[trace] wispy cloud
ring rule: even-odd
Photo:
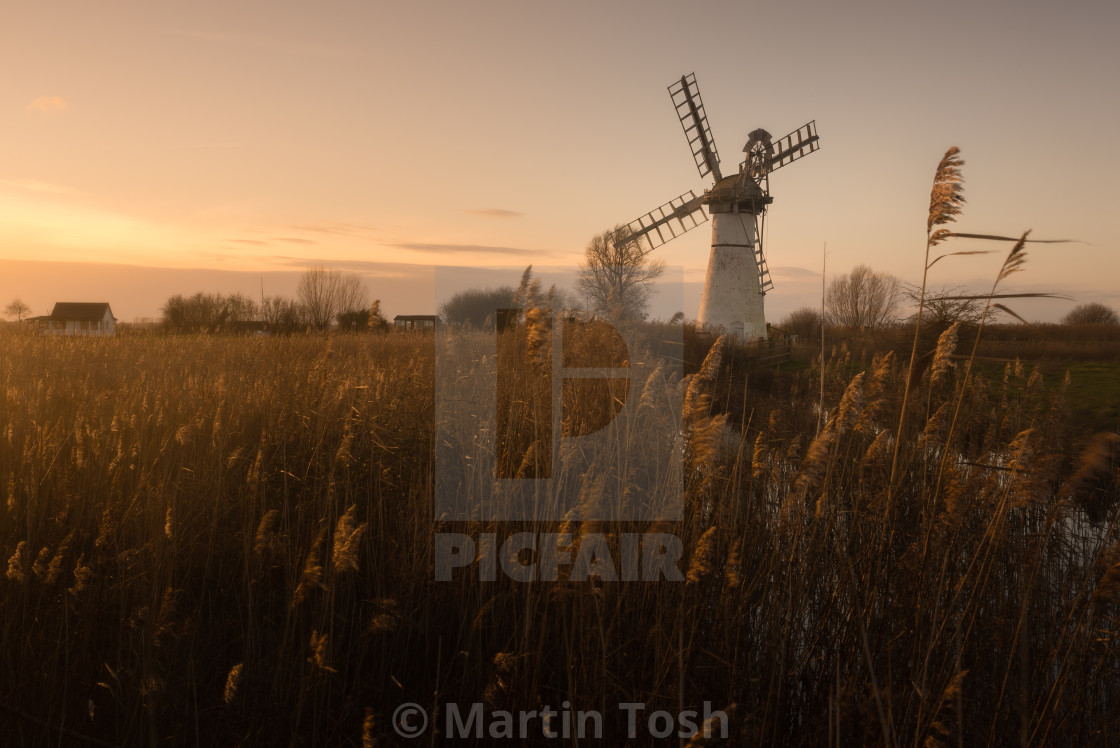
[[[227,241],[243,244],[262,246],[269,244],[271,242],[280,242],[292,244],[311,245],[319,243],[310,239],[295,237],[275,236],[277,237],[271,237],[267,240],[249,239],[240,238],[236,239],[230,239]]]
[[[29,114],[41,114],[46,115],[58,113],[66,110],[69,105],[61,96],[41,96],[31,101],[25,108],[25,112]]]
[[[205,259],[220,262],[239,259],[237,256],[223,253],[204,251],[197,251],[193,253],[199,257]]]
[[[793,266],[771,266],[770,270],[773,275],[782,276],[793,278],[819,278],[821,274],[819,271]]]
[[[524,214],[520,212],[498,208],[487,208],[483,209],[463,209],[462,212],[485,217],[498,218],[510,218],[523,216]]]
[[[429,275],[434,271],[432,266],[404,263],[387,262],[368,260],[316,258],[309,258],[280,255],[273,255],[263,259],[278,265],[302,268],[319,266],[341,270],[350,270],[368,275],[385,278],[390,277],[414,277],[418,275]]]
[[[392,245],[401,248],[421,252],[439,254],[462,254],[466,253],[514,255],[523,256],[550,256],[551,253],[538,250],[529,249],[479,245],[412,243]]]
[[[181,147],[192,149],[205,149],[222,150],[239,149],[244,148],[244,144],[236,142],[212,142],[208,143],[204,142],[202,143],[193,143],[185,144]]]
[[[360,235],[365,232],[372,231],[374,227],[342,222],[325,222],[318,223],[294,225],[287,227],[293,230],[307,232],[332,234],[346,236],[355,236]]]
[[[208,32],[175,31],[171,33],[178,36],[243,49],[302,56],[327,57],[337,58],[352,57],[359,55],[356,50],[290,40],[247,34]]]
[[[18,179],[14,180],[0,179],[0,185],[34,192],[58,194],[79,194],[79,191],[71,188],[42,181],[25,179]]]

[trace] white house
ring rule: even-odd
[[[56,302],[51,314],[47,316],[33,318],[29,321],[38,322],[39,330],[44,334],[90,336],[111,336],[115,334],[117,320],[113,315],[109,304],[105,302]]]

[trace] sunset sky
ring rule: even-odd
[[[495,267],[495,285],[529,265],[570,270],[592,236],[705,184],[694,167],[665,87],[695,70],[726,173],[735,170],[748,131],[762,126],[778,137],[815,118],[822,150],[773,175],[766,251],[776,286],[766,299],[770,319],[819,299],[822,248],[827,243],[829,276],[863,262],[909,281],[920,280],[930,183],[937,161],[949,145],[963,150],[967,205],[958,230],[1080,239],[1080,244],[1035,246],[1013,289],[1055,291],[1120,308],[1120,146],[1117,142],[1120,5],[1104,2],[1014,2],[585,3],[193,2],[6,2],[0,33],[0,306],[19,295],[40,315],[56,301],[109,301],[120,320],[155,316],[167,295],[199,291],[292,294],[299,270],[317,264],[362,272],[388,314],[434,312],[434,266]],[[657,251],[668,264],[683,268],[685,313],[694,318],[711,238],[709,223]],[[935,266],[930,284],[987,290],[1001,255],[949,259]],[[1057,301],[1021,307],[1028,318],[1057,319],[1075,302]],[[953,249],[989,248],[962,242]]]

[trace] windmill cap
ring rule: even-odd
[[[744,152],[749,152],[756,143],[761,143],[768,147],[772,144],[772,137],[769,132],[761,128],[751,131],[748,135],[748,140],[743,149]]]
[[[711,212],[724,212],[737,211],[756,212],[772,202],[772,198],[762,190],[754,180],[740,174],[723,178],[709,190],[705,192],[704,199]]]

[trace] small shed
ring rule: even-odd
[[[436,315],[398,315],[394,317],[394,327],[398,330],[421,331],[429,331],[434,330],[438,323]]]
[[[117,320],[113,314],[110,305],[106,302],[57,302],[50,315],[32,318],[42,333],[53,335],[86,336],[111,336],[115,334]]]

